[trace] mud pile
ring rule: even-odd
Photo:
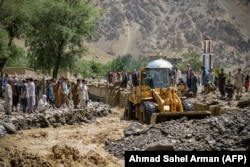
[[[0,112],[0,137],[2,137],[6,135],[7,134],[12,134],[16,132],[16,131],[29,129],[40,128],[54,127],[55,128],[64,125],[80,125],[91,122],[96,119],[94,118],[106,116],[112,112],[110,107],[100,102],[94,102],[92,101],[88,103],[88,107],[85,109],[49,109],[43,112],[38,112],[29,114],[25,114],[20,111],[18,112],[13,112],[9,115],[7,115],[3,112]]]
[[[62,145],[53,145],[52,150],[51,154],[50,154],[45,157],[39,156],[35,154],[29,153],[24,150],[20,151],[21,150],[6,151],[7,147],[0,147],[1,152],[0,155],[0,166],[9,166],[9,165],[14,167],[21,166],[48,167],[69,166],[73,167],[86,166],[92,167],[101,166],[107,166],[108,164],[108,160],[104,158],[99,154],[95,152],[91,151],[90,151],[85,154],[81,155],[78,149],[64,144],[60,144]]]
[[[184,117],[178,120],[173,120],[150,126],[140,132],[130,136],[121,138],[120,140],[112,141],[110,140],[105,143],[105,149],[112,154],[122,159],[124,157],[125,151],[131,151],[154,150],[154,147],[162,150],[163,146],[170,146],[168,148],[172,148],[177,151],[220,151],[224,150],[231,151],[243,151],[250,150],[250,107],[242,109],[238,109],[234,111],[228,112],[220,116],[216,117],[209,117],[205,119],[198,120],[198,119],[189,120]],[[161,144],[158,142],[161,141]]]

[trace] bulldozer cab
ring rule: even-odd
[[[170,72],[173,66],[172,64],[167,61],[163,59],[159,59],[151,61],[145,68],[144,68],[140,70],[141,76],[138,77],[140,77],[141,85],[146,85],[150,87],[151,89],[160,88],[165,88],[170,87]]]
[[[148,86],[152,89],[159,88],[165,88],[170,86],[170,78],[169,73],[170,75],[170,69],[168,68],[146,68],[141,71],[141,76],[138,77],[140,77],[141,85],[144,86]]]

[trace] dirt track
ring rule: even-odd
[[[11,166],[71,166],[71,167],[75,166],[80,167],[80,166],[101,167],[101,166],[114,167],[124,166],[124,161],[118,159],[104,150],[105,141],[108,139],[117,139],[123,137],[123,131],[131,122],[119,119],[122,115],[122,109],[112,109],[113,112],[107,116],[102,118],[98,118],[94,123],[90,123],[85,125],[63,126],[56,128],[37,129],[20,131],[16,134],[7,136],[3,138],[0,138],[0,166],[3,164],[11,164]],[[19,157],[14,159],[13,157]]]

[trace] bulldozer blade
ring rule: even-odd
[[[151,125],[166,121],[168,121],[174,119],[179,119],[183,117],[187,117],[189,119],[202,119],[208,116],[211,116],[211,112],[209,111],[189,111],[187,112],[170,112],[156,113],[152,113],[151,117],[150,122]]]

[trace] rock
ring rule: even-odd
[[[243,108],[250,106],[250,100],[241,100],[243,101],[239,101],[237,105],[238,106],[236,107]]]
[[[2,104],[0,104],[0,112],[4,112],[5,110],[4,109],[4,105]]]
[[[173,145],[169,143],[170,142],[166,140],[162,140],[160,141],[146,145],[146,149],[145,147],[144,151],[175,151],[174,147]]]
[[[226,131],[225,127],[221,124],[220,123],[217,127],[219,131],[220,134],[224,134]]]
[[[91,121],[86,118],[84,118],[81,120],[85,123],[91,123]]]
[[[103,116],[107,116],[108,114],[108,112],[104,110],[102,113]]]
[[[144,127],[143,129],[143,125],[137,122],[134,122],[130,124],[124,131],[124,136],[136,135],[143,131]]]
[[[61,126],[61,124],[59,123],[54,123],[52,124],[53,128],[57,128]]]
[[[7,131],[5,127],[5,126],[0,124],[0,137],[5,137],[3,136],[7,135]]]
[[[0,124],[4,126],[7,132],[7,133],[11,134],[15,134],[16,133],[16,129],[14,124],[6,122],[4,122],[0,123]]]
[[[192,138],[192,134],[186,134],[186,138]]]
[[[235,148],[237,149],[233,149],[233,151],[247,151],[247,149],[245,148]]]

